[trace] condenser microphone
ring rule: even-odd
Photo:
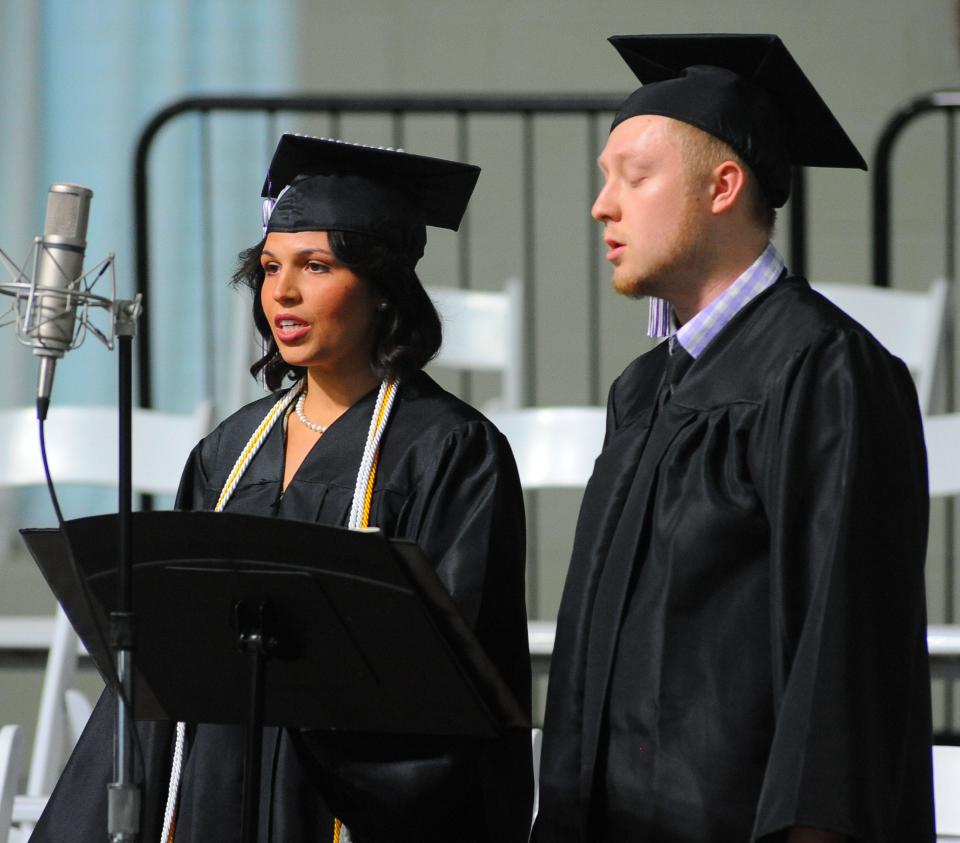
[[[29,339],[35,355],[40,357],[37,400],[39,417],[45,417],[51,393],[55,364],[72,345],[78,298],[75,294],[82,276],[90,205],[93,192],[86,187],[67,183],[54,183],[49,189],[43,235],[39,245],[34,282],[36,292]]]

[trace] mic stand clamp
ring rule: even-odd
[[[117,300],[112,306],[114,330],[119,346],[119,421],[118,584],[117,607],[110,615],[111,645],[114,651],[118,678],[114,765],[114,781],[108,785],[108,835],[111,843],[133,843],[139,838],[141,798],[140,786],[136,781],[133,747],[134,729],[134,651],[136,647],[136,619],[133,609],[132,576],[132,340],[136,332],[137,321],[142,311],[142,297],[138,295],[133,301]]]
[[[135,337],[137,322],[142,312],[142,294],[137,294],[134,300],[116,300],[112,305],[115,337]]]

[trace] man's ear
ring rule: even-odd
[[[720,214],[725,213],[735,206],[746,185],[746,174],[742,166],[733,160],[726,160],[713,169],[711,187],[711,209],[714,214]]]

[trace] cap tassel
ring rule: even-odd
[[[276,198],[269,197],[264,199],[262,205],[262,234],[266,236],[268,225],[274,209],[276,205],[287,190],[289,189],[290,185],[286,185],[280,192]]]

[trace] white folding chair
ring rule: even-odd
[[[917,386],[919,403],[923,412],[929,412],[936,371],[936,364],[944,329],[948,288],[945,279],[935,279],[926,291],[909,291],[856,284],[814,283],[813,287],[869,330],[889,351],[904,361],[913,375]]]
[[[500,372],[502,379],[502,391],[499,406],[506,408],[516,408],[522,404],[523,375],[522,371],[523,297],[522,283],[514,278],[506,282],[502,292],[478,291],[447,287],[428,287],[427,292],[435,304],[442,320],[444,332],[443,344],[437,356],[431,363],[432,367],[468,371],[487,371]]]
[[[592,473],[594,462],[602,447],[606,421],[605,408],[588,406],[569,406],[565,407],[538,407],[492,411],[487,414],[508,440],[516,460],[522,487],[526,490],[553,488],[583,488]]]
[[[933,746],[933,767],[935,814],[938,840],[960,840],[960,746]]]
[[[0,730],[0,843],[7,843],[12,823],[14,799],[18,788],[23,756],[23,740],[21,727],[17,725],[5,725]]]
[[[65,748],[74,744],[91,712],[90,701],[71,687],[76,667],[78,640],[64,612],[58,608],[51,637],[27,784],[27,795],[34,797],[49,794],[58,776]],[[54,483],[115,488],[118,482],[117,411],[112,407],[51,406],[46,424],[47,457]],[[135,408],[132,420],[132,486],[135,494],[175,494],[183,465],[191,449],[209,430],[210,404],[202,401],[189,416]],[[45,484],[39,449],[37,420],[34,408],[0,410],[0,487],[14,488]],[[17,627],[36,628],[36,617],[9,617],[2,626],[14,639],[0,645],[18,647]]]

